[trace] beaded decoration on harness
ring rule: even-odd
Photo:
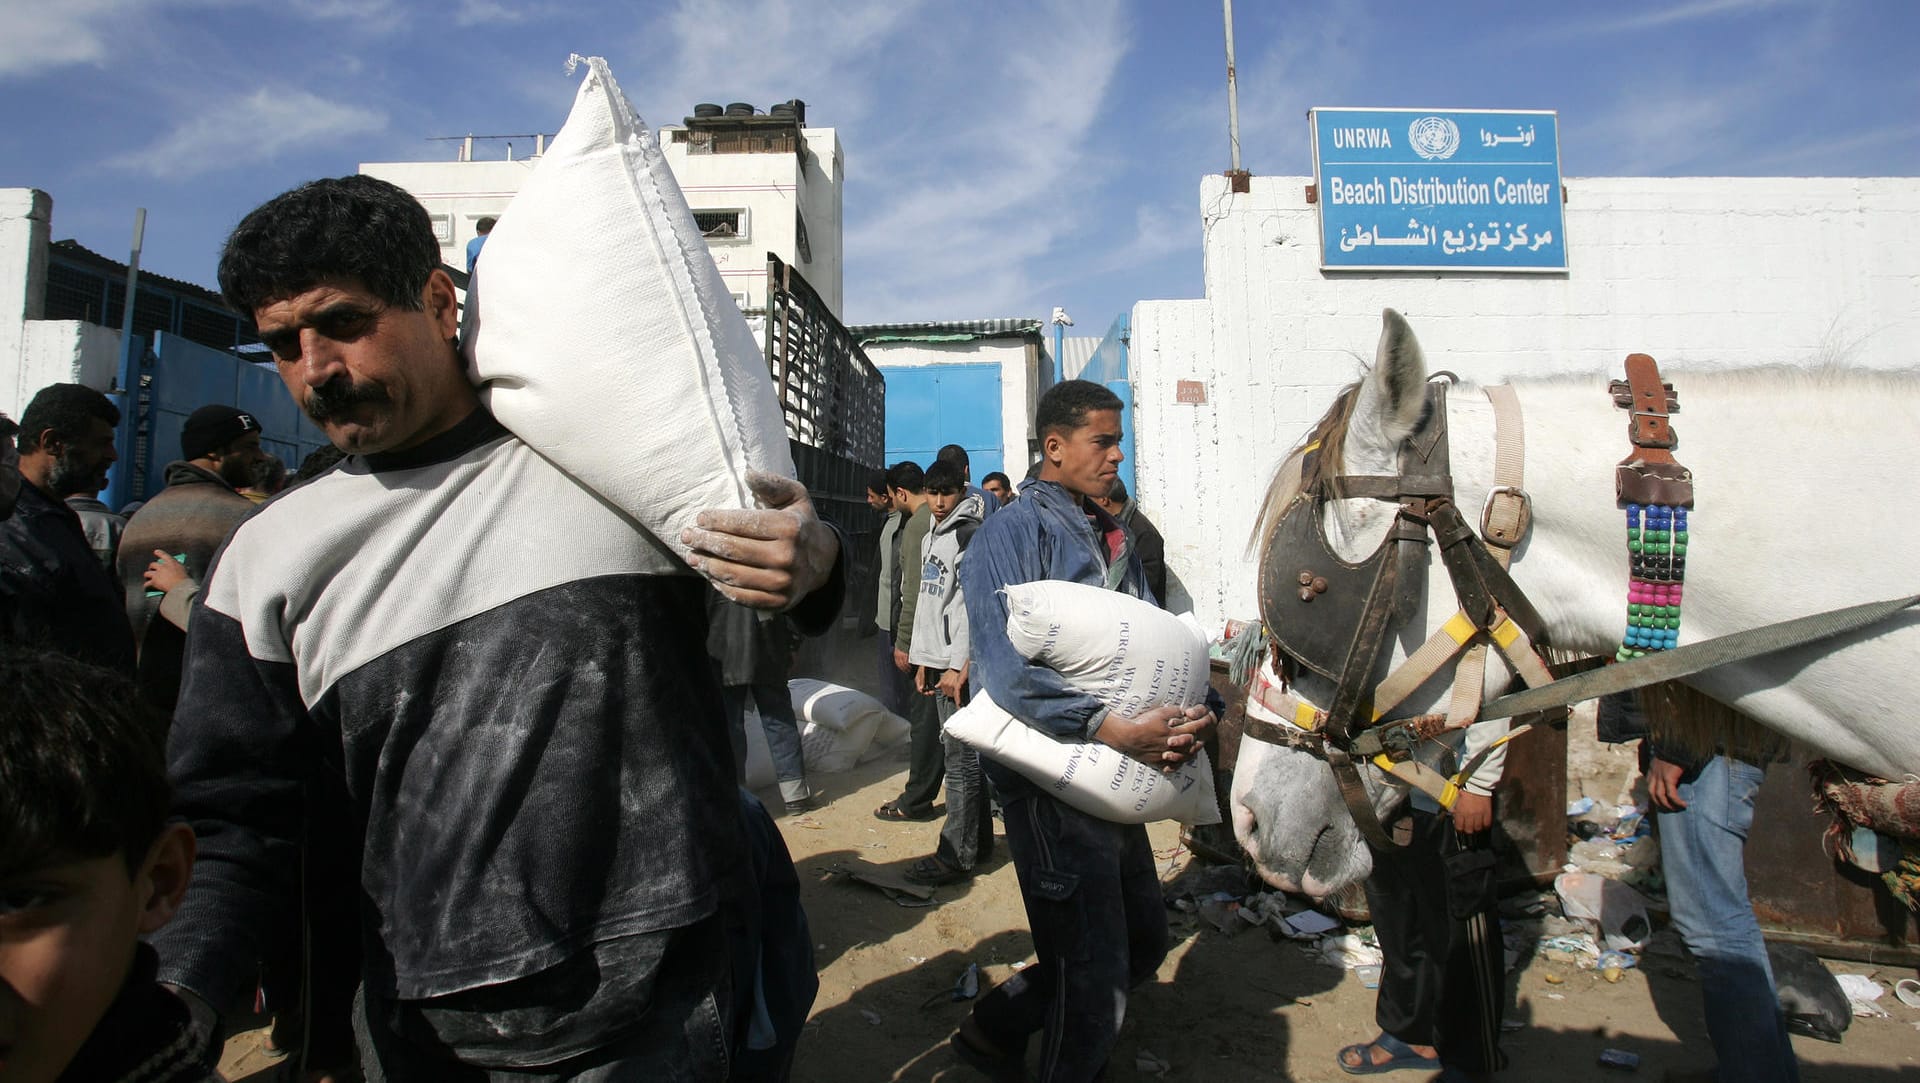
[[[1680,627],[1688,533],[1688,509],[1683,506],[1627,504],[1627,539],[1631,568],[1628,598],[1628,628],[1615,659],[1623,661],[1676,647]]]
[[[1630,455],[1616,466],[1616,498],[1625,509],[1630,567],[1626,631],[1615,660],[1624,661],[1677,647],[1689,533],[1688,516],[1695,499],[1692,473],[1674,459],[1672,450],[1678,442],[1668,418],[1680,410],[1679,396],[1662,380],[1653,357],[1635,353],[1626,359],[1627,381],[1613,381],[1608,388],[1616,406],[1629,410]]]

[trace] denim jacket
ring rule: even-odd
[[[1006,586],[1048,579],[1106,586],[1110,567],[1105,544],[1088,520],[1088,505],[1055,482],[1033,481],[1022,488],[1019,499],[987,518],[975,535],[958,569],[971,633],[972,689],[986,690],[996,704],[1029,725],[1059,739],[1082,742],[1104,720],[1108,709],[1090,694],[1075,690],[1056,671],[1026,661],[1014,649],[1006,633],[1007,604],[1002,592]],[[1128,540],[1113,565],[1121,565],[1117,590],[1152,601],[1140,562]],[[1011,771],[983,756],[989,774],[1002,794],[1009,797],[1038,789]],[[1105,511],[1094,507],[1091,512],[1106,530],[1122,529]]]

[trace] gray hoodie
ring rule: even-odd
[[[948,516],[932,525],[924,543],[919,602],[915,612],[908,661],[936,669],[962,669],[970,655],[967,617],[956,571],[968,542],[985,517],[984,494],[969,490]]]

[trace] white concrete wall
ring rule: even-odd
[[[391,182],[413,194],[433,216],[445,216],[450,229],[441,246],[443,262],[460,270],[466,269],[465,246],[477,235],[475,224],[481,217],[499,217],[530,173],[539,158],[506,161],[360,163],[359,172]]]
[[[1643,351],[1675,369],[1834,361],[1879,369],[1920,366],[1920,181],[1910,179],[1576,178],[1567,180],[1566,233],[1572,266],[1565,276],[1321,272],[1316,208],[1305,201],[1305,177],[1255,177],[1249,193],[1232,194],[1224,177],[1208,176],[1201,183],[1205,300],[1141,302],[1133,312],[1132,362],[1139,498],[1165,535],[1175,600],[1192,606],[1207,627],[1257,614],[1253,563],[1242,555],[1261,491],[1279,459],[1373,355],[1383,306],[1408,315],[1432,364],[1480,383],[1516,376],[1615,371],[1627,353]],[[1175,403],[1177,380],[1203,380],[1209,401],[1198,406]]]
[[[105,391],[117,370],[120,336],[118,330],[77,321],[42,321],[52,203],[48,194],[32,189],[0,189],[0,410],[16,420],[37,390],[54,383],[77,382]]]
[[[807,150],[802,164],[801,206],[807,225],[813,261],[796,264],[837,318],[844,320],[844,230],[843,197],[844,160],[835,129],[804,129]]]
[[[863,347],[869,359],[878,368],[917,367],[932,365],[997,363],[1000,367],[1001,421],[1003,470],[1017,479],[1028,463],[1028,440],[1031,434],[1036,398],[1028,378],[1028,347],[1022,339],[1005,339],[942,343],[872,342]]]

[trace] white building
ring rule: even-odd
[[[704,233],[721,274],[742,309],[764,309],[767,298],[767,252],[799,271],[838,318],[843,314],[842,188],[844,157],[834,129],[805,127],[804,102],[779,104],[765,114],[747,114],[743,106],[701,106],[681,124],[657,128],[664,155]],[[359,171],[390,181],[409,191],[427,208],[440,239],[446,263],[465,269],[465,250],[481,217],[501,215],[544,151],[545,136],[525,136],[535,153],[530,157],[474,161],[471,140],[460,142],[459,161],[362,163]]]
[[[1166,537],[1171,599],[1217,630],[1225,619],[1257,617],[1256,569],[1242,554],[1262,488],[1281,457],[1373,355],[1384,306],[1408,315],[1432,365],[1482,384],[1513,377],[1606,372],[1616,378],[1627,353],[1648,352],[1668,371],[1778,363],[1805,365],[1832,361],[1879,369],[1914,368],[1920,329],[1920,180],[1898,178],[1568,178],[1565,214],[1571,268],[1566,274],[1534,275],[1331,272],[1321,270],[1316,209],[1307,199],[1308,177],[1257,177],[1239,194],[1222,175],[1202,180],[1205,298],[1142,302],[1133,309],[1130,370],[1139,453],[1136,494]]]
[[[81,319],[45,319],[52,199],[43,191],[21,188],[0,188],[0,410],[17,421],[28,400],[41,388],[54,383],[73,382],[104,390],[110,386],[119,363],[121,338],[119,330]]]

